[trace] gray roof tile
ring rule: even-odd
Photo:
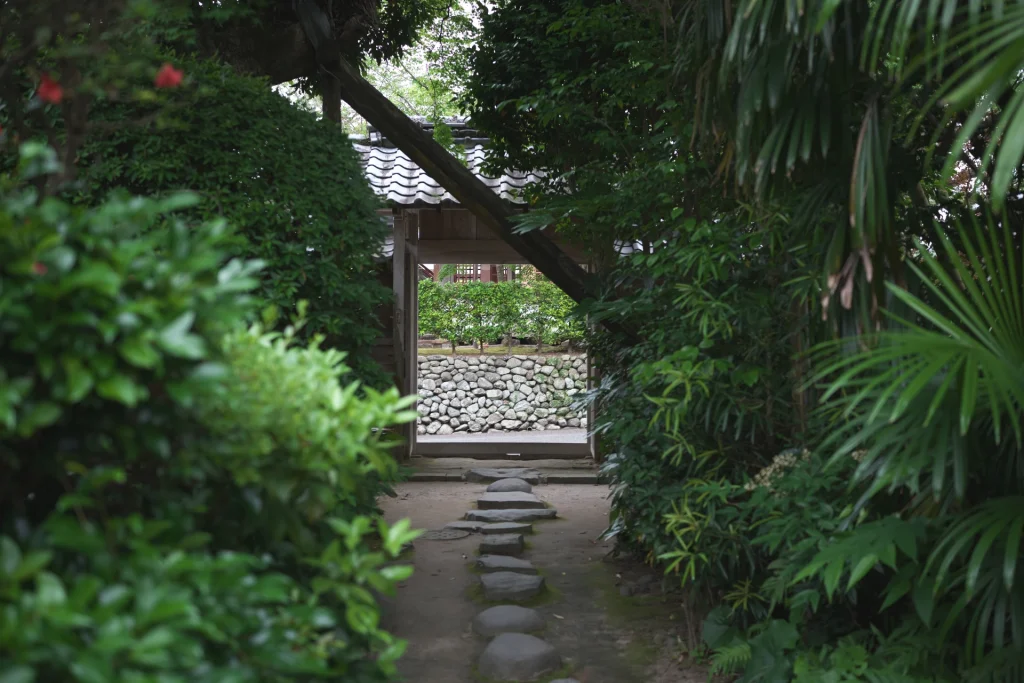
[[[457,200],[408,157],[372,128],[369,137],[353,138],[354,147],[360,156],[364,172],[374,192],[390,203],[404,206],[450,204],[458,204]],[[487,177],[482,172],[486,157],[485,145],[487,141],[460,119],[454,119],[446,122],[452,127],[454,137],[464,148],[468,168],[490,188],[505,200],[516,203],[523,203],[522,189],[525,185],[541,180],[543,173],[508,171],[498,178]],[[428,133],[434,127],[429,122],[417,120]]]

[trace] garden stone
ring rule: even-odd
[[[538,509],[472,510],[466,513],[465,520],[489,523],[516,521],[520,522],[554,519],[558,513],[552,508]]]
[[[540,480],[540,474],[538,470],[527,468],[509,467],[507,468],[476,468],[468,471],[465,475],[465,480],[471,482],[492,483],[504,479],[517,478],[532,484],[538,484]]]
[[[532,533],[532,524],[523,522],[498,522],[484,525],[480,531],[485,535],[510,534],[523,534]]]
[[[546,626],[543,617],[535,610],[516,605],[502,605],[489,608],[480,613],[474,618],[472,626],[475,633],[484,637],[491,638],[504,633],[527,633],[541,630]]]
[[[509,478],[495,481],[486,488],[487,492],[496,492],[500,493],[515,492],[524,492],[528,493],[532,491],[532,485],[522,479],[516,478]]]
[[[437,433],[440,435],[448,435],[453,433],[454,429],[449,425],[445,424],[439,428]]]
[[[506,571],[500,571],[481,575],[480,579],[485,599],[493,602],[502,601],[519,602],[528,600],[540,594],[546,584],[543,577],[536,575],[529,575]]]
[[[476,569],[482,573],[506,572],[510,572],[530,575],[534,575],[538,573],[535,567],[527,560],[506,555],[481,555],[477,560],[476,565]]]
[[[546,507],[544,502],[531,493],[521,492],[509,492],[507,493],[485,493],[478,499],[477,504],[478,509],[482,510],[505,509],[523,509],[542,508]]]
[[[449,529],[468,531],[472,533],[478,533],[485,524],[481,522],[465,521],[456,521],[445,524],[444,528]]]
[[[481,555],[489,554],[498,555],[511,555],[516,556],[522,553],[525,545],[522,534],[497,534],[486,536],[482,539],[479,548]]]
[[[553,647],[537,637],[521,633],[503,633],[492,640],[480,657],[478,667],[480,674],[486,678],[504,682],[522,682],[535,680],[545,673],[558,669],[561,665],[561,658]]]

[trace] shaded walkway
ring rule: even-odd
[[[558,510],[559,519],[534,523],[535,533],[527,538],[528,548],[524,556],[544,574],[550,592],[535,608],[543,614],[547,627],[542,637],[558,650],[581,683],[663,683],[706,680],[704,672],[672,672],[665,677],[665,661],[676,655],[666,634],[675,626],[669,619],[671,605],[660,596],[650,596],[637,611],[620,594],[616,565],[604,560],[613,543],[598,538],[607,525],[608,487],[552,484],[535,487],[535,493]],[[478,577],[471,569],[482,536],[476,534],[450,541],[416,540],[412,561],[417,572],[401,586],[394,610],[394,633],[410,642],[399,669],[409,683],[475,683],[474,666],[487,641],[471,632],[471,620],[486,607],[476,596]],[[388,520],[410,517],[416,528],[438,529],[464,516],[486,489],[485,483],[407,483],[398,488],[398,498],[382,501]],[[661,637],[666,647],[652,647]]]

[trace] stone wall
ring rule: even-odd
[[[418,382],[420,400],[418,404],[419,417],[417,430],[419,434],[451,434],[455,432],[522,431],[538,431],[587,426],[585,411],[571,406],[586,389],[586,357],[581,355],[535,356],[514,356],[510,357],[429,355],[420,356]]]

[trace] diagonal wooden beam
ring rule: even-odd
[[[359,114],[376,128],[465,207],[568,295],[578,303],[597,293],[590,291],[591,276],[549,239],[538,231],[517,233],[511,219],[513,211],[502,199],[371,84],[342,56],[337,44],[325,29],[327,18],[314,0],[294,0],[296,12],[310,41],[315,49],[320,67],[340,84],[342,98]],[[609,321],[606,327],[632,340],[636,339],[632,332]]]
[[[369,83],[346,61],[339,59],[331,73],[340,81],[343,99],[358,113],[377,129],[480,220],[577,302],[582,301],[588,294],[587,273],[548,238],[537,231],[517,234],[511,221],[513,210],[491,189]]]

